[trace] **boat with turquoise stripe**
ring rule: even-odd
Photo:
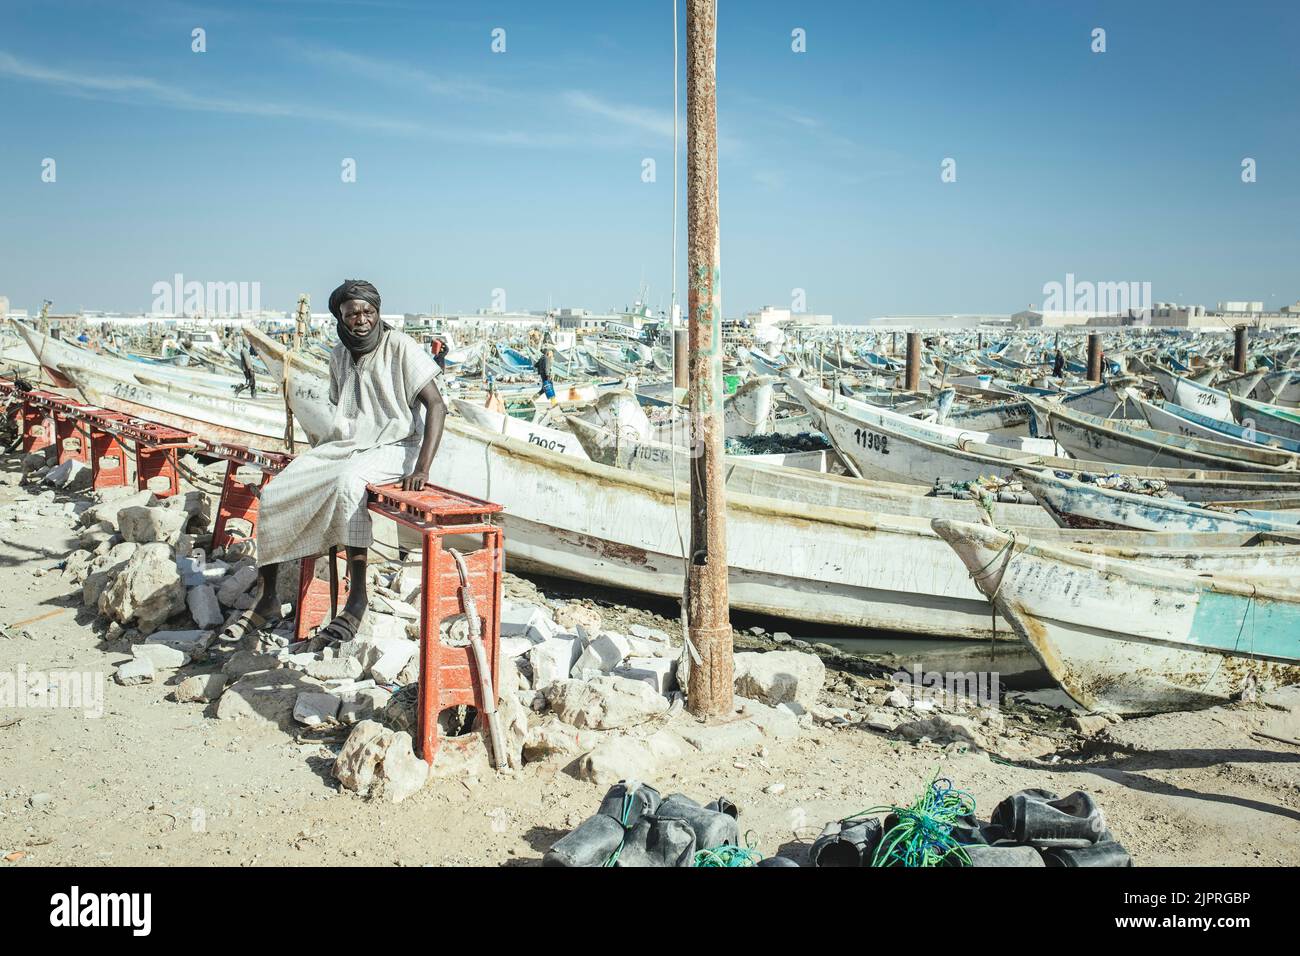
[[[1067,694],[1080,705],[1094,711],[1135,714],[1191,709],[1226,703],[1252,684],[1265,688],[1300,682],[1300,591],[1278,581],[1253,581],[1243,576],[1189,572],[1157,567],[1035,542],[1031,534],[1012,534],[984,525],[935,518],[931,526],[957,553],[986,597]]]

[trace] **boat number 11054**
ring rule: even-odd
[[[872,433],[860,428],[855,428],[853,433],[858,444],[866,449],[878,452],[885,455],[889,454],[888,443],[888,436]]]

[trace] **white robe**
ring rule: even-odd
[[[371,519],[366,506],[366,485],[396,481],[413,470],[424,433],[424,409],[416,397],[441,371],[432,357],[417,342],[396,329],[387,329],[376,349],[356,362],[341,343],[334,348],[330,363],[330,400],[333,410],[330,427],[318,445],[299,455],[263,488],[255,533],[259,565],[263,566],[320,554],[336,546],[367,548],[373,543]]]

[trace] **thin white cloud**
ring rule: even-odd
[[[382,57],[358,54],[336,48],[292,41],[287,45],[297,54],[319,64],[341,68],[365,78],[398,86],[406,90],[422,92],[450,99],[483,99],[502,96],[506,91],[473,80],[446,77],[415,67],[407,66]]]
[[[662,138],[671,138],[673,133],[673,124],[671,111],[659,111],[638,107],[611,103],[585,91],[577,90],[569,90],[563,96],[565,103],[572,108],[636,129],[641,130]]]
[[[564,141],[554,137],[536,137],[524,132],[433,127],[405,120],[298,104],[210,96],[199,94],[143,76],[135,75],[88,74],[56,69],[24,61],[0,50],[0,74],[57,88],[69,94],[132,103],[148,103],[181,110],[274,118],[292,118],[329,123],[369,131],[484,145],[563,145]]]

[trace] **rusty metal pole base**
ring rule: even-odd
[[[731,715],[734,711],[734,679],[733,634],[732,627],[728,624],[720,627],[688,627],[688,638],[700,657],[700,664],[690,661],[687,689],[688,709],[691,714],[700,717]]]

